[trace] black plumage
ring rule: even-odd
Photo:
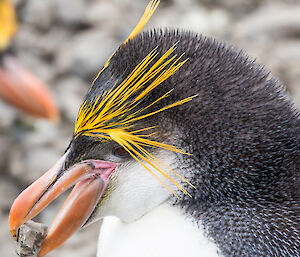
[[[198,96],[191,101],[175,108],[170,109],[137,123],[141,127],[154,125],[158,126],[160,141],[174,144],[192,155],[177,154],[179,172],[185,176],[196,188],[186,187],[193,197],[181,193],[179,199],[174,198],[174,204],[180,206],[198,222],[203,224],[208,234],[217,245],[223,256],[300,256],[300,171],[300,123],[299,114],[280,83],[276,80],[260,65],[235,48],[189,32],[170,30],[153,30],[141,34],[120,47],[110,60],[110,64],[101,74],[87,95],[87,102],[93,102],[96,97],[126,78],[135,66],[150,52],[156,47],[160,56],[177,42],[177,47],[174,53],[179,56],[184,53],[184,58],[188,58],[187,63],[178,71],[153,91],[142,104],[146,106],[174,87],[172,94],[153,107],[154,110],[184,98],[197,94]],[[79,137],[70,144],[75,154],[70,154],[68,166],[82,159],[101,157],[95,150],[86,151],[86,140],[91,140],[91,145],[95,145],[95,141],[86,137]]]

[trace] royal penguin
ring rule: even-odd
[[[105,64],[93,82],[79,111],[72,138],[63,157],[44,175],[30,186],[15,200],[10,213],[10,230],[15,238],[20,226],[35,216],[63,191],[75,185],[69,197],[50,226],[37,256],[43,256],[59,246],[78,229],[104,218],[99,237],[98,257],[180,257],[184,256],[195,257],[238,256],[249,257],[300,256],[300,206],[299,202],[300,132],[299,113],[279,81],[273,78],[267,70],[236,48],[192,32],[172,29],[155,29],[139,33],[157,6],[159,1],[152,1],[134,31]]]

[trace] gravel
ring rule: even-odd
[[[78,109],[87,89],[100,68],[133,28],[141,15],[148,1],[132,0],[42,0],[18,0],[18,10],[21,24],[15,42],[16,54],[21,63],[36,74],[49,85],[61,111],[61,123],[55,124],[29,117],[0,102],[0,218],[0,248],[1,256],[15,256],[16,244],[10,235],[7,222],[9,207],[20,191],[50,168],[64,151],[72,134]],[[300,108],[300,0],[162,0],[160,6],[147,27],[177,27],[191,30],[211,36],[242,48],[270,70],[272,74],[283,82],[294,99],[297,107]],[[95,256],[99,224],[94,224],[75,235],[54,253],[50,253],[49,257],[64,257]],[[62,203],[60,198],[37,218],[48,225]]]

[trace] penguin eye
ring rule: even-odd
[[[131,155],[122,147],[117,147],[119,148],[115,148],[113,151],[113,155],[117,156],[115,157],[123,158],[128,157]]]

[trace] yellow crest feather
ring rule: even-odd
[[[124,42],[123,45],[125,45],[128,41],[129,40],[135,38],[138,34],[143,28],[147,23],[157,8],[160,2],[160,0],[151,0],[144,12],[144,13],[136,26],[131,33]],[[101,70],[99,71],[92,84],[93,85],[103,70],[108,67],[109,64],[111,59],[114,54],[112,54],[108,60],[106,62]]]
[[[144,13],[136,26],[128,37],[123,44],[126,44],[128,40],[135,38],[136,36],[143,28],[147,23],[157,8],[159,4],[160,1],[158,0],[152,0],[148,5],[145,10]]]
[[[152,91],[164,81],[174,74],[188,59],[181,61],[183,56],[171,56],[177,45],[174,45],[153,64],[149,66],[157,56],[157,50],[155,49],[148,54],[121,83],[97,98],[91,103],[84,102],[80,109],[75,127],[75,137],[82,135],[108,140],[113,140],[126,149],[131,156],[138,161],[170,191],[175,194],[149,167],[153,168],[176,185],[181,190],[188,195],[188,193],[176,180],[165,171],[167,169],[184,181],[191,184],[176,172],[168,168],[155,157],[148,152],[144,147],[160,148],[176,152],[186,154],[181,150],[171,145],[148,139],[153,134],[141,133],[155,128],[151,127],[134,130],[135,122],[154,115],[163,111],[183,104],[192,100],[196,96],[189,97],[163,107],[157,110],[147,113],[146,111],[164,98],[168,97],[172,90],[155,100],[147,106],[142,108],[138,108],[143,99]]]
[[[168,109],[181,105],[192,100],[195,96],[188,97],[153,111],[147,112],[150,107],[155,107],[156,103],[169,96],[172,90],[159,97],[146,107],[140,107],[142,102],[154,89],[171,76],[184,65],[188,59],[183,59],[183,55],[179,56],[172,54],[176,48],[176,44],[169,49],[156,61],[153,61],[158,58],[157,48],[151,51],[132,71],[119,85],[115,84],[110,90],[105,92],[90,102],[84,102],[80,109],[75,126],[74,135],[76,139],[79,136],[87,136],[97,138],[100,140],[112,140],[116,142],[121,146],[162,184],[167,190],[176,195],[174,191],[158,176],[153,171],[153,169],[157,171],[164,177],[172,182],[184,193],[189,194],[167,171],[167,170],[193,187],[188,181],[175,171],[169,168],[161,162],[154,156],[146,150],[147,147],[156,148],[160,148],[184,154],[185,152],[173,146],[149,139],[155,133],[148,133],[156,127],[148,127],[141,129],[135,129],[135,122],[157,114]],[[160,1],[152,0],[146,9],[143,16],[124,44],[130,39],[135,37],[147,22],[157,7]],[[91,89],[95,81],[103,70],[109,65],[110,57],[103,69],[98,74],[92,85]]]
[[[15,15],[15,11],[13,6],[12,3],[8,0],[0,0],[0,18],[1,22],[0,29],[0,50],[7,48],[16,32],[17,28],[17,23]]]

